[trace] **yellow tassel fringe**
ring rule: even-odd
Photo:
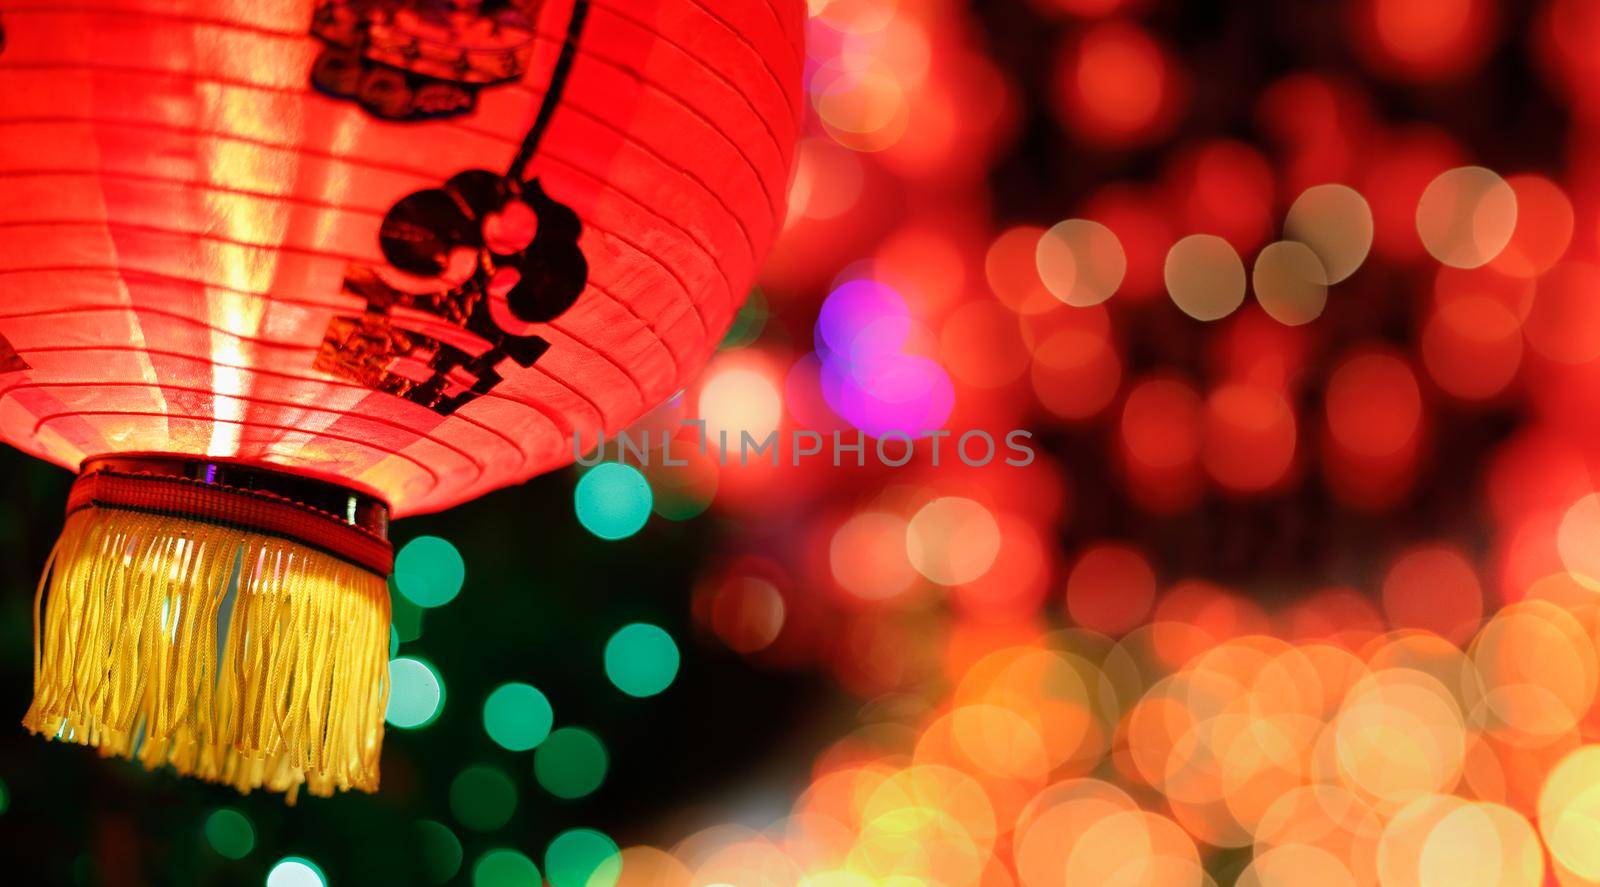
[[[351,788],[375,792],[388,687],[389,598],[383,577],[295,542],[220,525],[117,508],[86,508],[71,515],[44,571],[35,604],[34,700],[22,724],[38,735],[96,747],[102,755],[136,759],[150,770],[168,764],[181,774],[235,786],[242,794],[259,787],[284,793],[291,804],[303,783],[311,794],[325,796]]]

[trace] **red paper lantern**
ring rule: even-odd
[[[388,517],[438,510],[555,467],[682,387],[719,342],[779,225],[797,122],[802,20],[800,0],[107,0],[63,6],[0,0],[0,434],[24,451],[79,471],[65,531],[41,584],[43,610],[30,729],[240,787],[375,788],[386,688]]]

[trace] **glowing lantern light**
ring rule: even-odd
[[[389,517],[439,510],[566,463],[579,440],[619,429],[682,387],[718,345],[781,221],[799,102],[802,3],[705,0],[659,15],[587,0],[438,4],[423,1],[299,0],[224,5],[175,19],[169,3],[128,0],[115,13],[57,4],[7,10],[0,73],[5,150],[0,158],[0,298],[9,312],[0,321],[0,439],[81,474],[42,590],[41,655],[28,729],[246,790],[375,790],[387,691]],[[126,566],[107,567],[96,554],[111,537],[130,539]],[[137,633],[165,609],[165,630]],[[160,593],[132,595],[160,576]]]

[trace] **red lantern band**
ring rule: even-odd
[[[294,541],[387,577],[393,568],[393,549],[387,539],[388,506],[374,497],[322,481],[231,463],[163,457],[110,457],[86,461],[68,497],[67,515],[89,507],[114,508],[166,515],[234,527]]]

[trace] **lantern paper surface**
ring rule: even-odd
[[[337,481],[386,499],[398,515],[439,509],[570,461],[575,442],[622,426],[677,390],[708,356],[741,302],[779,221],[796,127],[801,11],[798,0],[273,0],[98,0],[69,4],[0,0],[0,436],[21,449],[69,468],[103,454],[154,453],[244,462]]]
[[[780,218],[797,121],[801,11],[798,0],[97,0],[71,4],[0,0],[0,438],[78,472],[65,525],[38,587],[33,702],[22,723],[34,733],[249,791],[376,790],[388,693],[388,517],[439,509],[559,465],[678,390],[715,347],[741,302]]]

